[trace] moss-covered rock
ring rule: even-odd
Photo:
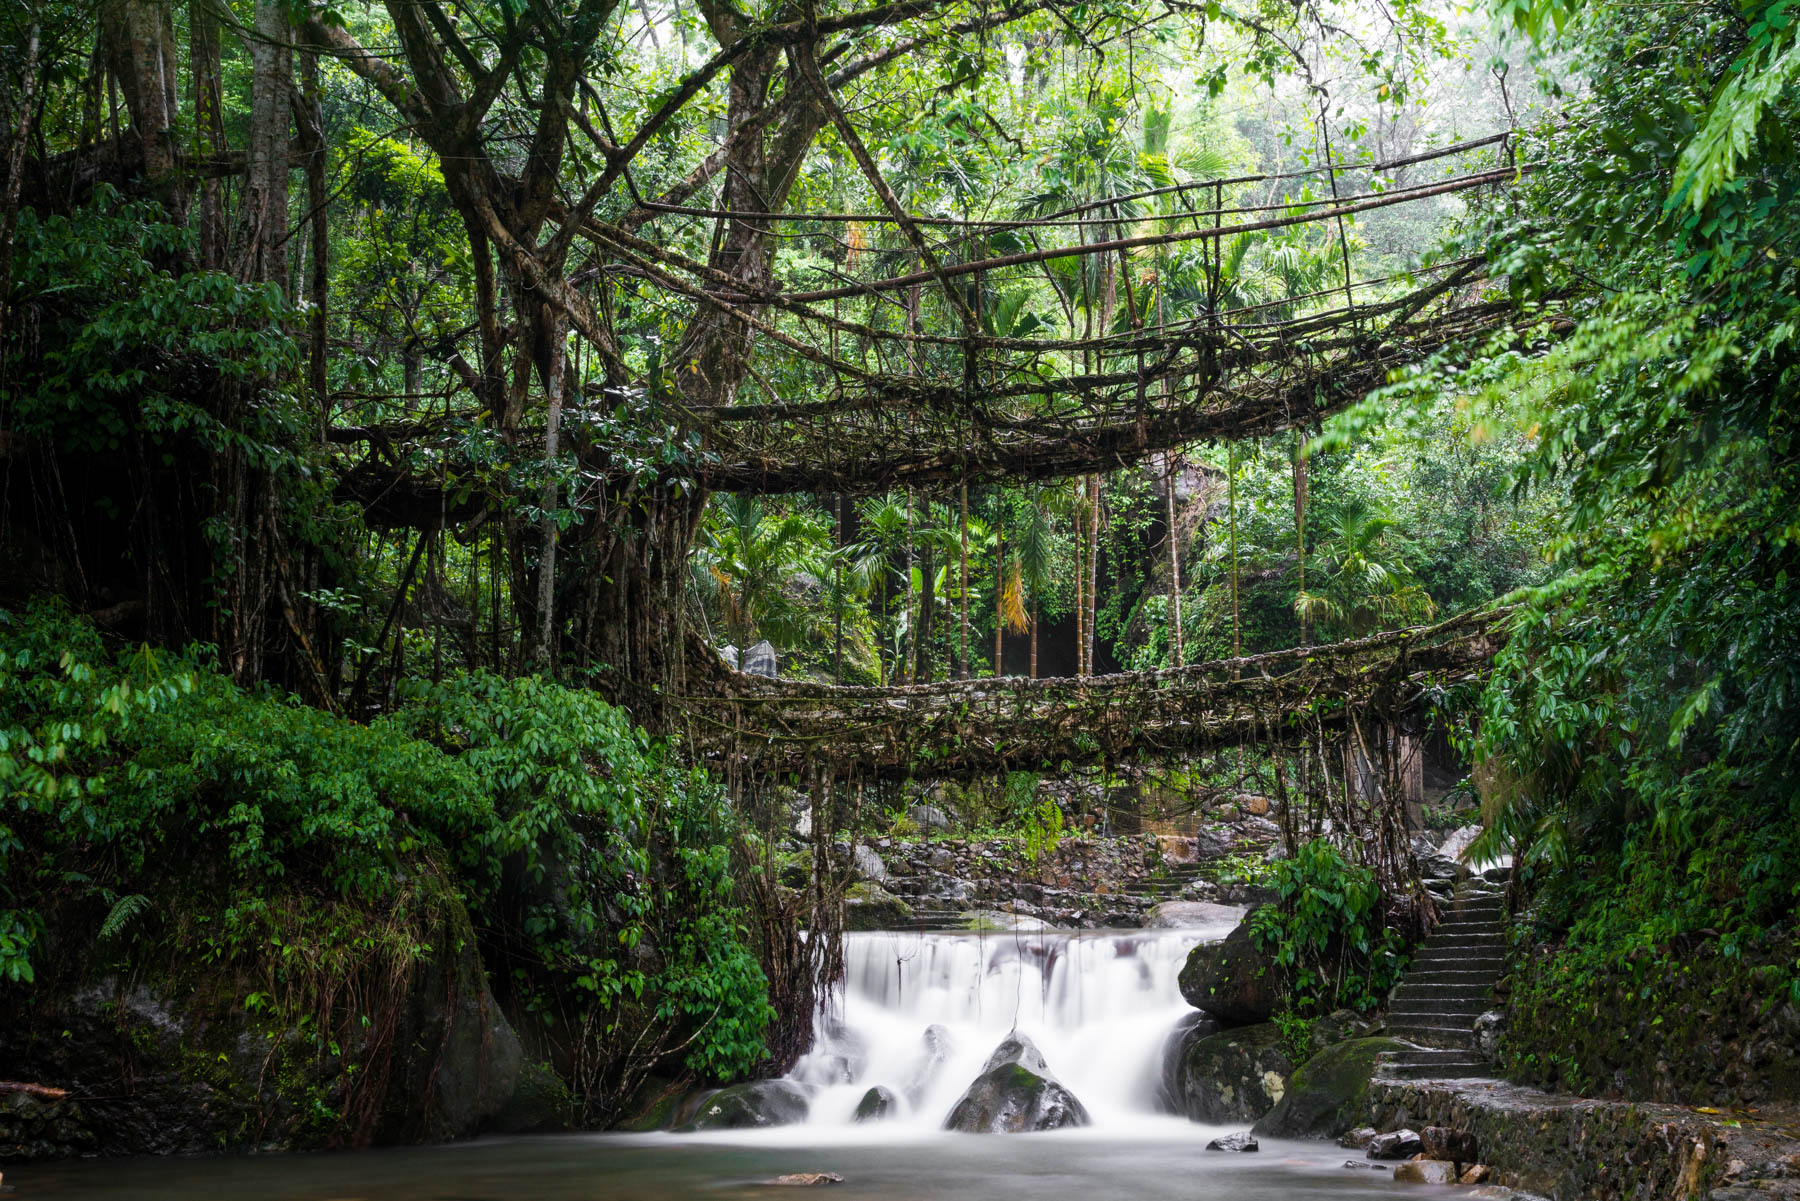
[[[1175,1109],[1194,1121],[1212,1124],[1230,1124],[1258,1120],[1284,1098],[1294,1069],[1281,1030],[1270,1022],[1190,1038],[1184,1043],[1172,1092]],[[1192,1033],[1197,1035],[1205,1028],[1197,1026]]]
[[[1292,982],[1288,971],[1275,963],[1273,956],[1257,947],[1251,935],[1251,922],[1246,918],[1221,942],[1200,944],[1193,949],[1179,976],[1181,992],[1191,1005],[1225,1021],[1244,1023],[1266,1023],[1286,1002]]]
[[[912,905],[874,881],[864,880],[851,885],[846,894],[845,929],[852,931],[867,931],[900,929],[909,926],[915,918]]]
[[[691,1119],[678,1129],[686,1133],[710,1130],[757,1128],[793,1124],[805,1120],[810,1104],[807,1094],[800,1086],[785,1080],[761,1080],[735,1085],[713,1094],[702,1102]]]
[[[1368,1088],[1378,1054],[1405,1048],[1399,1041],[1385,1038],[1358,1038],[1337,1043],[1317,1053],[1293,1073],[1281,1098],[1256,1124],[1253,1132],[1261,1136],[1294,1138],[1312,1136],[1335,1138],[1367,1120]]]
[[[1051,1074],[1048,1064],[1030,1039],[1015,1033],[999,1044],[980,1075],[953,1107],[944,1128],[969,1133],[1020,1133],[1089,1125],[1091,1119],[1081,1102]]]

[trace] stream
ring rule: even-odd
[[[1159,1201],[1303,1201],[1394,1194],[1387,1172],[1344,1167],[1360,1157],[1326,1142],[1264,1142],[1256,1155],[1207,1152],[1204,1144],[1231,1128],[1208,1128],[1157,1111],[1162,1045],[1186,1013],[1176,980],[1189,947],[1227,933],[1228,920],[1217,929],[852,934],[845,937],[846,984],[820,1015],[817,1045],[789,1076],[813,1097],[806,1121],[790,1126],[693,1134],[578,1134],[482,1139],[471,1143],[329,1154],[61,1163],[11,1173],[20,1198],[255,1201],[667,1201],[678,1198],[789,1193],[762,1183],[785,1173],[832,1172],[845,1178],[838,1195],[887,1199],[956,1198],[960,1201]],[[999,1041],[1015,1030],[1033,1039],[1055,1074],[1084,1102],[1094,1122],[1085,1128],[1019,1135],[946,1133],[943,1119]],[[879,1084],[902,1098],[898,1112],[877,1124],[852,1120],[860,1097]],[[1406,1185],[1409,1197],[1450,1196],[1455,1190]]]

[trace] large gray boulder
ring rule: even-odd
[[[1239,1023],[1265,1023],[1286,1003],[1292,983],[1290,972],[1276,963],[1272,954],[1257,947],[1251,935],[1251,914],[1220,942],[1200,944],[1193,949],[1178,978],[1181,991],[1190,1004],[1222,1020]]]
[[[998,1046],[982,1072],[954,1106],[944,1128],[969,1133],[1021,1133],[1088,1125],[1091,1119],[1079,1100],[1054,1077],[1041,1053],[1028,1038],[1015,1032]]]
[[[1193,1121],[1221,1125],[1258,1121],[1284,1098],[1295,1067],[1288,1055],[1282,1031],[1271,1022],[1223,1031],[1185,1040],[1171,1083],[1173,1107]]]
[[[1254,1135],[1275,1138],[1321,1137],[1336,1138],[1362,1125],[1368,1114],[1367,1091],[1378,1054],[1405,1049],[1405,1044],[1388,1038],[1358,1038],[1340,1042],[1316,1053],[1292,1074],[1279,1101],[1253,1128]]]
[[[770,1127],[798,1123],[806,1118],[810,1102],[805,1091],[798,1085],[786,1080],[762,1080],[731,1086],[705,1099],[691,1119],[678,1129],[683,1132]]]
[[[771,643],[763,639],[743,652],[741,662],[741,671],[745,674],[774,678],[778,673],[777,655]]]

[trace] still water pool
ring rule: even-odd
[[[1345,1169],[1346,1152],[1328,1143],[1263,1141],[1260,1154],[1206,1153],[1204,1143],[1218,1131],[1167,1118],[1151,1121],[1133,1133],[1087,1130],[1011,1136],[926,1133],[902,1139],[821,1138],[817,1126],[722,1135],[572,1135],[480,1140],[465,1144],[346,1153],[223,1158],[78,1162],[11,1169],[12,1201],[51,1197],[64,1201],[514,1201],[670,1201],[687,1198],[810,1196],[812,1192],[759,1183],[786,1172],[836,1172],[845,1178],[825,1196],[883,1201],[1112,1201],[1317,1201],[1398,1196],[1425,1201],[1464,1191],[1393,1183],[1384,1171]]]

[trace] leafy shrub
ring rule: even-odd
[[[1252,917],[1252,935],[1258,945],[1293,975],[1291,1012],[1303,1019],[1342,1008],[1365,1011],[1379,1005],[1405,968],[1404,944],[1397,933],[1384,925],[1380,889],[1372,870],[1352,863],[1326,839],[1315,839],[1298,847],[1293,857],[1273,863],[1266,882],[1277,893],[1278,903],[1259,908]]]
[[[507,681],[475,674],[416,691],[400,713],[362,726],[305,706],[280,693],[241,690],[196,653],[178,657],[145,649],[114,659],[90,626],[43,604],[23,614],[0,610],[0,980],[33,981],[50,913],[94,909],[115,935],[146,921],[134,896],[176,895],[193,911],[162,915],[189,953],[241,961],[263,956],[291,899],[415,915],[413,894],[439,876],[514,969],[518,995],[548,1017],[560,1012],[597,1037],[647,1013],[691,1039],[683,1055],[691,1069],[720,1078],[742,1073],[760,1058],[770,1014],[762,972],[741,939],[727,871],[733,820],[718,789],[702,775],[675,767],[665,748],[593,695],[533,679]],[[356,921],[304,915],[291,920],[325,943],[363,939]]]

